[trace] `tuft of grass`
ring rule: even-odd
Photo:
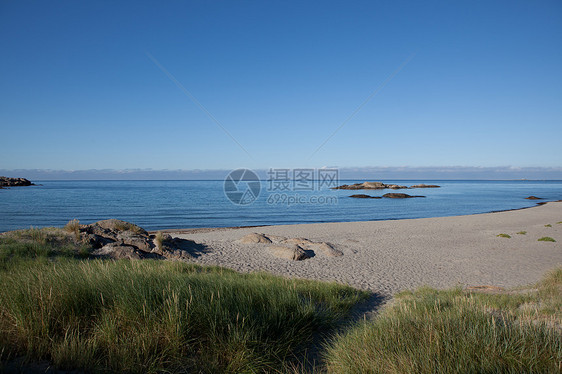
[[[544,225],[544,227],[552,227],[552,225],[551,224],[548,224]]]
[[[527,231],[520,231],[515,234],[523,235],[526,235],[527,233]]]
[[[507,234],[501,233],[497,235],[497,237],[510,238],[511,238],[511,236]]]
[[[552,242],[556,242],[556,240],[551,237],[542,237],[537,240],[539,241]]]
[[[164,241],[164,236],[162,232],[160,231],[158,231],[155,236],[155,242],[157,246],[158,250],[162,250],[163,245]]]
[[[114,261],[60,259],[56,261],[27,261],[0,273],[0,351],[6,359],[23,356],[32,361],[46,360],[61,370],[85,370],[91,372],[125,372],[142,373],[177,372],[229,373],[276,372],[296,361],[300,353],[316,334],[330,332],[354,304],[366,297],[366,293],[340,284],[282,278],[261,273],[243,274],[217,267],[204,267],[178,262],[154,261]]]
[[[557,222],[557,224],[562,224],[562,221],[558,221],[560,222]]]
[[[122,221],[115,221],[114,226],[115,230],[120,231],[131,231],[136,234],[141,234],[143,229],[138,226],[128,222]]]
[[[562,355],[562,269],[558,269],[547,277],[533,289],[517,292],[513,291],[495,294],[469,293],[459,288],[450,290],[440,291],[428,288],[422,288],[412,292],[402,292],[375,320],[362,322],[351,329],[338,335],[328,346],[325,355],[328,373],[456,373],[479,372],[559,372]]]
[[[79,220],[75,219],[71,219],[64,227],[64,231],[65,230],[70,233],[74,234],[76,240],[80,240],[80,225]]]

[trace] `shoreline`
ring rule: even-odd
[[[205,265],[223,266],[241,272],[262,271],[283,276],[336,282],[371,291],[382,297],[390,297],[397,292],[426,285],[437,288],[460,286],[492,285],[502,287],[514,287],[536,283],[547,271],[562,265],[562,223],[562,201],[553,201],[523,209],[458,216],[374,221],[339,222],[227,228],[170,230],[172,236],[194,241],[201,248],[190,262]],[[298,262],[276,257],[269,248],[278,244],[241,243],[240,238],[252,233],[262,234],[278,242],[283,239],[306,239],[318,243],[327,243],[344,255],[335,258],[315,249],[312,257]],[[542,237],[553,237],[556,242],[537,241]],[[499,234],[508,234],[510,238],[498,237]]]
[[[420,219],[441,218],[475,216],[485,214],[498,213],[523,210],[527,209],[536,208],[540,206],[555,202],[562,202],[562,200],[554,200],[550,201],[543,201],[535,203],[536,205],[527,207],[515,208],[502,210],[498,210],[462,215],[442,216],[434,217],[412,218],[386,219],[361,221],[344,221],[322,222],[286,224],[258,225],[236,226],[214,227],[188,228],[172,229],[150,230],[146,230],[151,234],[155,234],[158,232],[169,234],[182,234],[201,233],[217,231],[235,230],[251,228],[272,227],[280,226],[301,225],[327,224],[334,223],[346,223],[369,222],[378,222],[395,221]]]

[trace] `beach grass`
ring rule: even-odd
[[[554,238],[550,237],[542,237],[537,240],[539,241],[552,242],[556,242],[556,240]]]
[[[441,291],[428,288],[422,288],[412,292],[403,292],[373,321],[366,321],[337,336],[327,348],[325,357],[329,373],[447,373],[492,372],[520,373],[525,372],[559,373],[562,363],[562,269],[558,269],[547,276],[541,283],[529,289],[508,292],[488,293],[467,292],[459,288]]]
[[[550,224],[545,224],[544,227],[552,227],[552,225]]]
[[[515,234],[523,235],[526,235],[527,233],[527,231],[520,231]]]
[[[31,360],[47,360],[58,368],[69,370],[147,372],[223,372],[227,373],[275,371],[296,362],[315,334],[328,333],[350,308],[365,297],[366,293],[339,284],[287,279],[259,273],[243,274],[221,268],[196,266],[179,262],[157,261],[127,261],[77,260],[61,258],[57,260],[41,259],[22,261],[0,273],[0,349],[4,362],[22,355]]]
[[[162,232],[160,231],[158,231],[155,236],[155,242],[158,249],[161,250],[163,246],[164,240],[164,236]]]
[[[64,231],[65,230],[70,233],[74,234],[75,238],[78,239],[80,238],[80,225],[79,220],[75,219],[71,219],[64,227]]]
[[[138,226],[128,222],[115,220],[114,226],[115,230],[120,231],[130,231],[136,234],[141,234],[143,230]]]
[[[507,238],[511,238],[511,236],[509,234],[501,233],[496,236],[498,237]]]
[[[42,229],[31,227],[30,229],[7,232],[0,236],[0,268],[12,265],[21,259],[62,257],[71,258],[84,258],[88,256],[92,249],[90,246],[80,242],[76,237],[74,230],[56,228],[52,227]]]
[[[91,372],[176,373],[184,372],[221,373],[257,372],[300,373],[314,371],[305,353],[313,341],[325,339],[323,362],[317,370],[330,373],[364,373],[559,372],[562,362],[562,268],[552,272],[540,283],[529,288],[510,291],[472,292],[458,288],[440,291],[428,288],[402,292],[373,320],[342,326],[352,307],[368,297],[368,293],[339,284],[283,278],[262,273],[244,274],[218,267],[206,267],[180,262],[149,260],[84,260],[92,249],[75,239],[74,229],[32,228],[0,234],[0,368],[14,369],[14,361],[24,372],[28,363],[47,362],[59,369]]]

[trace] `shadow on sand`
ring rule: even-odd
[[[195,258],[199,257],[204,254],[209,253],[210,251],[209,247],[205,245],[200,243],[196,243],[195,241],[187,239],[177,238],[173,238],[173,246],[179,250],[187,252],[191,256]]]

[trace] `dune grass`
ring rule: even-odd
[[[326,350],[326,360],[329,373],[461,373],[491,372],[520,373],[526,372],[559,373],[562,363],[562,268],[548,275],[535,289],[505,292],[497,294],[469,293],[459,289],[441,291],[425,288],[412,292],[403,292],[374,321],[364,322],[335,338]]]
[[[155,236],[155,241],[156,245],[159,250],[162,250],[163,245],[164,241],[164,236],[162,232],[160,231],[158,231]]]
[[[242,274],[220,268],[196,266],[178,262],[157,261],[45,260],[22,261],[0,273],[0,348],[4,361],[24,354],[31,360],[48,360],[59,368],[95,371],[162,372],[223,372],[227,373],[272,371],[281,370],[295,360],[317,332],[328,332],[349,310],[352,306],[367,295],[363,292],[342,285],[300,280],[291,280],[264,274]]]
[[[304,372],[304,351],[313,339],[323,336],[331,341],[325,348],[326,371],[330,373],[374,373],[559,372],[562,365],[562,268],[554,272],[533,288],[492,294],[467,292],[459,288],[441,291],[427,288],[402,293],[373,320],[354,325],[337,335],[331,335],[353,305],[367,297],[367,293],[338,284],[282,278],[264,274],[243,274],[217,267],[204,267],[178,262],[146,260],[138,261],[80,260],[92,250],[76,240],[73,229],[32,229],[0,234],[0,373],[3,365],[13,365],[14,359],[24,357],[24,363],[46,360],[58,368],[91,372],[157,372],[246,373],[263,372],[286,373]]]
[[[79,220],[75,219],[71,220],[65,225],[63,229],[72,234],[74,234],[75,239],[79,240],[80,238],[80,225]]]
[[[62,257],[73,258],[84,258],[88,256],[92,249],[89,245],[85,245],[75,238],[74,229],[44,228],[40,229],[31,227],[30,229],[14,231],[8,232],[0,235],[0,269],[13,264],[19,260],[23,259],[38,258]]]
[[[527,231],[520,231],[515,234],[523,235],[526,235],[527,233]]]
[[[511,236],[509,234],[501,233],[496,236],[498,237],[507,238],[511,238]]]
[[[539,241],[552,242],[556,242],[556,240],[554,238],[550,237],[542,237],[537,240]]]

